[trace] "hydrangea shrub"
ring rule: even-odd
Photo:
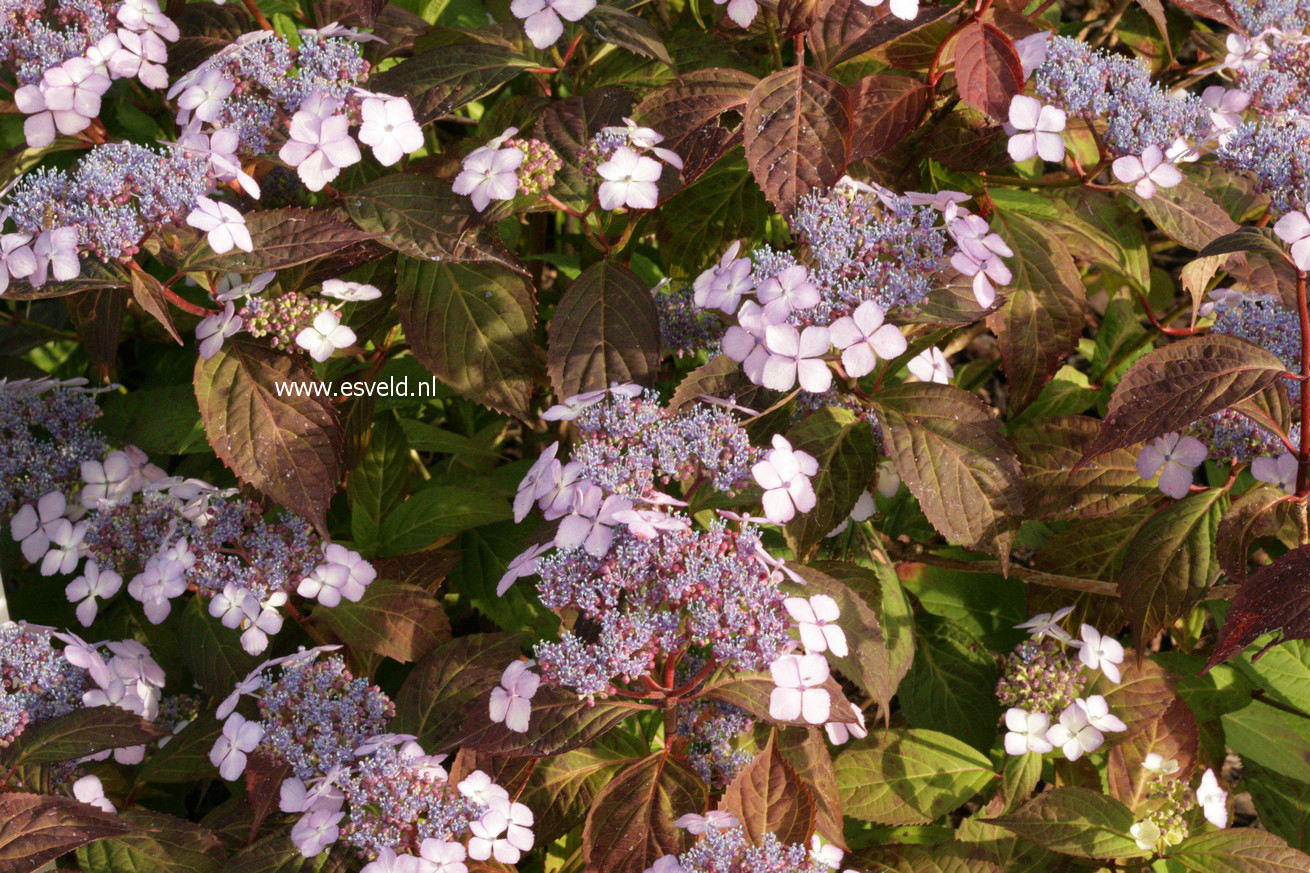
[[[0,873],[72,868],[89,873],[980,873],[1153,870],[1157,873],[1277,873],[1310,869],[1310,440],[1310,5],[1304,0],[983,0],[950,6],[907,0],[239,0],[0,0],[0,711]]]

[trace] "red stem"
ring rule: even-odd
[[[168,288],[164,287],[163,292],[166,299],[179,308],[191,314],[204,317],[216,314],[216,311],[191,303]]]
[[[274,30],[272,25],[259,9],[255,0],[242,0],[243,4],[263,30]]]
[[[1300,395],[1300,444],[1298,458],[1297,493],[1303,500],[1310,492],[1310,488],[1307,484],[1307,472],[1310,465],[1310,383],[1303,380]],[[1297,295],[1301,335],[1301,374],[1303,378],[1310,375],[1310,311],[1307,307],[1307,273],[1303,270],[1298,270]]]

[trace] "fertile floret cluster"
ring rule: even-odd
[[[9,745],[28,727],[85,707],[115,706],[152,722],[158,717],[165,675],[144,645],[132,639],[89,644],[75,635],[21,622],[0,623],[0,749]],[[112,749],[113,758],[121,764],[138,764],[144,759],[145,745]],[[110,749],[82,760],[103,760],[110,757]],[[63,649],[53,648],[55,639],[65,645]]]
[[[1044,754],[1059,748],[1070,761],[1101,748],[1106,733],[1126,731],[1125,723],[1110,712],[1106,699],[1100,695],[1082,696],[1088,671],[1101,671],[1111,682],[1119,683],[1125,652],[1120,642],[1108,635],[1101,635],[1092,625],[1082,624],[1080,640],[1074,640],[1060,624],[1072,611],[1072,606],[1038,615],[1016,627],[1029,630],[1032,636],[1007,657],[997,689],[998,701],[1007,708],[1004,718],[1006,752],[1011,755]],[[1066,652],[1066,648],[1077,653],[1076,659]]]
[[[36,381],[0,381],[0,516],[10,516],[22,502],[33,501],[52,491],[68,492],[80,485],[81,463],[103,457],[105,442],[93,425],[100,414],[93,392],[81,388],[85,381],[64,383],[49,378]]]
[[[0,413],[12,416],[15,423],[4,428],[16,438],[0,450],[0,461],[12,464],[50,457],[44,472],[14,477],[15,488],[5,497],[10,506],[21,500],[10,520],[10,532],[26,559],[47,576],[79,574],[65,588],[83,626],[93,623],[101,601],[116,595],[127,580],[126,592],[142,604],[146,618],[157,625],[170,614],[174,600],[191,590],[209,599],[209,612],[227,627],[242,630],[241,643],[252,655],[262,652],[283,624],[281,612],[293,592],[331,608],[344,600],[358,601],[377,573],[358,553],[322,540],[303,519],[285,512],[276,520],[266,520],[258,506],[200,480],[170,477],[133,446],[103,455],[103,445],[87,427],[94,410],[67,390],[41,394],[17,385],[0,391]],[[77,458],[67,457],[35,436],[34,425],[55,435],[71,432],[63,451],[77,451]]]
[[[646,873],[830,873],[831,869],[840,865],[841,851],[832,846],[825,846],[816,838],[814,846],[782,843],[773,833],[766,833],[758,842],[753,842],[734,820],[732,827],[721,827],[709,824],[693,847],[679,856],[667,855],[650,868]],[[836,862],[830,865],[829,859],[835,856]]]
[[[321,647],[263,663],[250,674],[220,706],[218,714],[226,723],[209,756],[225,780],[239,779],[253,754],[289,766],[293,774],[281,784],[281,811],[299,816],[290,836],[303,856],[316,857],[340,841],[369,863],[364,870],[391,870],[399,857],[405,870],[442,871],[468,858],[514,864],[533,843],[531,810],[510,800],[508,793],[479,770],[455,785],[442,765],[445,756],[428,756],[411,736],[384,733],[395,706],[379,688],[351,675],[339,656],[319,657],[336,647]],[[252,720],[236,710],[245,696],[257,699],[258,718]]]

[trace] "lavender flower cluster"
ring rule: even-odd
[[[762,547],[760,522],[784,523],[816,505],[810,478],[818,472],[816,459],[775,435],[771,451],[759,452],[727,412],[703,403],[673,414],[661,407],[655,394],[633,385],[622,385],[568,399],[544,413],[546,420],[574,420],[580,438],[571,461],[558,460],[559,443],[548,448],[524,477],[515,499],[515,519],[522,521],[536,505],[548,520],[560,520],[552,542],[534,546],[512,561],[497,590],[502,596],[518,577],[539,574],[538,592],[545,606],[577,616],[575,624],[557,640],[538,643],[534,664],[511,663],[491,697],[491,719],[521,733],[529,728],[531,701],[541,681],[588,698],[616,693],[623,683],[653,679],[657,666],[673,677],[683,655],[704,666],[685,684],[690,690],[713,666],[752,671],[770,668],[775,684],[770,713],[777,720],[827,724],[831,711],[825,650],[844,656],[847,650],[836,603],[827,597],[787,598],[779,585],[791,571]],[[657,489],[677,479],[690,500],[703,486],[731,494],[752,480],[763,489],[764,520],[723,511],[702,527],[693,526],[693,509],[683,500]],[[808,654],[790,654],[800,644]]]
[[[1310,25],[1310,4],[1303,0],[1230,0],[1230,5],[1237,19],[1247,34],[1256,35],[1272,30],[1280,30],[1286,32],[1305,31]]]
[[[726,787],[753,758],[751,753],[735,746],[736,741],[754,728],[755,720],[747,711],[723,702],[702,698],[679,707],[677,717],[677,735],[687,742],[683,752],[691,765],[709,786],[719,788]],[[692,675],[690,670],[680,670],[680,677],[684,682]]]
[[[806,194],[789,220],[792,233],[805,250],[806,267],[794,254],[765,247],[739,258],[740,243],[733,243],[716,264],[695,279],[688,309],[685,294],[664,297],[661,322],[676,348],[690,350],[705,347],[705,312],[715,310],[736,321],[723,332],[720,347],[724,355],[740,363],[749,381],[777,391],[791,391],[795,385],[812,395],[826,395],[833,385],[831,362],[839,359],[842,374],[856,379],[873,372],[879,360],[892,360],[906,351],[908,342],[897,327],[885,321],[891,311],[913,311],[943,277],[947,266],[970,280],[975,298],[982,307],[993,306],[998,288],[1013,279],[1004,259],[1014,254],[983,218],[960,205],[969,197],[959,192],[903,195],[846,178],[833,188]],[[925,360],[928,378],[936,366]],[[926,368],[911,366],[916,376]]]
[[[209,757],[225,780],[239,779],[253,754],[288,765],[293,774],[281,784],[281,811],[299,816],[290,837],[305,858],[315,857],[340,841],[369,863],[363,868],[370,873],[401,869],[419,873],[447,870],[469,858],[513,864],[533,845],[532,813],[479,770],[453,785],[442,763],[445,755],[427,755],[414,737],[384,732],[395,705],[379,688],[351,675],[340,656],[319,657],[337,647],[319,647],[265,662],[253,671],[219,707],[218,716],[225,722]],[[247,696],[257,700],[257,718],[250,719],[235,710]]]
[[[20,233],[37,238],[61,228],[74,228],[78,254],[92,255],[103,261],[126,261],[139,251],[141,241],[164,226],[181,224],[212,185],[205,160],[170,145],[158,150],[128,143],[97,145],[70,170],[40,169],[23,177],[8,196],[10,215]]]
[[[45,471],[12,479],[17,488],[5,500],[10,508],[21,499],[10,520],[10,532],[25,558],[47,576],[80,573],[66,586],[66,597],[77,605],[77,617],[83,626],[91,626],[103,601],[116,595],[127,579],[127,594],[141,603],[148,621],[158,624],[170,614],[173,601],[191,589],[209,599],[209,612],[228,628],[240,629],[242,646],[253,655],[262,652],[283,624],[281,612],[292,592],[326,607],[359,600],[377,573],[358,553],[320,539],[303,519],[287,513],[268,521],[256,504],[200,480],[170,477],[133,446],[104,455],[104,443],[87,425],[94,415],[93,406],[65,389],[39,394],[28,388],[11,386],[0,390],[0,412],[15,419],[2,430],[15,436],[0,449],[0,461],[9,466],[50,458]],[[68,435],[59,448],[31,437],[38,427],[57,436]]]
[[[160,715],[161,691],[165,683],[164,673],[144,645],[132,639],[89,644],[76,635],[22,622],[0,623],[0,749],[12,744],[28,727],[85,707],[115,706],[154,722]],[[121,764],[137,764],[144,759],[145,745],[112,749],[113,758]],[[104,750],[74,763],[110,758],[111,750]],[[54,649],[53,639],[65,644],[62,650]]]
[[[1082,118],[1103,118],[1106,123],[1104,138],[1107,146],[1114,155],[1141,155],[1151,146],[1165,151],[1180,139],[1195,141],[1203,140],[1212,128],[1207,108],[1199,98],[1192,94],[1174,95],[1152,82],[1148,68],[1135,60],[1091,48],[1079,40],[1056,36],[1047,43],[1045,59],[1035,70],[1035,90],[1042,99]]]
[[[295,168],[308,190],[321,191],[345,168],[362,159],[356,139],[370,146],[377,161],[387,167],[423,146],[424,137],[405,98],[372,93],[362,88],[371,68],[361,55],[360,42],[376,38],[336,24],[321,30],[302,30],[298,49],[284,37],[268,30],[244,35],[177,80],[167,93],[178,102],[183,146],[208,156],[217,175],[238,181],[250,196],[259,198],[259,186],[241,170],[240,157],[268,154],[280,133],[286,136],[277,154],[283,162]],[[358,125],[355,138],[349,132]]]
[[[81,463],[103,457],[106,443],[92,425],[100,414],[93,392],[82,389],[85,379],[67,383],[44,379],[36,381],[0,381],[0,515],[10,516],[22,502],[35,500],[52,491],[68,491],[80,484]]]
[[[841,852],[832,846],[824,846],[817,838],[812,849],[800,844],[784,844],[773,833],[766,833],[756,845],[734,821],[734,827],[707,826],[693,847],[679,856],[669,855],[656,862],[646,873],[827,873],[840,865]],[[829,864],[829,860],[835,856],[837,862]]]

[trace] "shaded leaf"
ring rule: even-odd
[[[582,21],[583,26],[596,37],[604,42],[613,44],[643,56],[659,60],[673,67],[673,62],[657,30],[649,22],[628,10],[606,5],[596,5]]]
[[[351,532],[357,546],[366,557],[373,555],[379,546],[381,524],[403,500],[412,470],[405,433],[394,415],[387,413],[379,416],[371,423],[367,436],[367,446],[357,466],[349,473],[347,491],[351,512]]]
[[[377,93],[397,94],[409,98],[416,120],[423,124],[493,92],[536,63],[506,46],[487,42],[475,42],[452,45],[444,45],[417,53],[403,62],[370,78],[370,87]]]
[[[208,616],[199,596],[189,599],[182,614],[182,631],[179,641],[184,662],[200,686],[210,694],[225,696],[259,663],[259,658],[244,651],[241,645],[239,631],[223,627],[217,619]]]
[[[199,778],[217,778],[217,770],[209,760],[209,752],[221,734],[222,725],[211,712],[203,712],[188,723],[161,748],[154,750],[145,759],[137,771],[138,780],[143,783],[163,783],[172,784],[190,782]]]
[[[448,186],[429,177],[405,173],[387,174],[349,194],[342,200],[350,217],[361,229],[377,236],[378,242],[407,256],[422,260],[454,262],[471,261],[491,261],[521,272],[522,268],[487,226],[477,224],[477,215],[467,197],[454,194]]]
[[[845,749],[836,757],[835,767],[845,815],[864,821],[893,825],[918,824],[930,822],[961,805],[996,778],[988,759],[976,750],[951,736],[929,730],[893,728],[871,731],[865,743]]]
[[[473,634],[450,639],[431,651],[406,677],[396,696],[395,732],[413,734],[430,753],[449,751],[458,746],[459,735],[466,718],[475,709],[489,719],[486,708],[475,707],[498,681],[508,664],[520,656],[527,635]]]
[[[826,732],[819,728],[794,728],[777,732],[775,742],[778,750],[795,769],[798,776],[813,792],[816,803],[814,831],[844,850],[848,849],[844,839],[844,826],[840,791],[837,785],[835,770],[826,739]]]
[[[997,210],[994,216],[994,227],[1016,254],[1009,260],[1014,276],[1004,308],[988,316],[987,323],[997,337],[1010,390],[1012,410],[1020,410],[1036,399],[1043,385],[1075,349],[1085,324],[1086,300],[1083,284],[1076,265],[1064,244],[1035,221]]]
[[[742,112],[758,79],[747,72],[729,68],[711,68],[687,72],[676,81],[651,93],[634,109],[634,118],[658,131],[666,138],[662,145],[677,152],[685,160],[684,177],[689,181],[695,178],[721,154],[741,141],[741,130],[731,133],[719,123],[721,118],[727,112]],[[710,155],[701,156],[708,142]]]
[[[768,204],[751,174],[741,153],[734,152],[716,163],[698,179],[668,200],[659,211],[659,232],[662,257],[690,277],[715,258],[734,240],[745,239],[748,245],[763,235],[768,219]]]
[[[927,86],[912,77],[880,74],[862,78],[850,88],[853,130],[851,160],[862,160],[878,156],[900,142],[914,127],[921,118],[927,106],[929,94]]]
[[[1259,483],[1233,502],[1220,520],[1216,540],[1216,558],[1223,571],[1236,582],[1247,578],[1248,554],[1251,546],[1257,539],[1275,535],[1281,528],[1293,510],[1292,503],[1295,498],[1273,485]]]
[[[647,756],[649,752],[647,746],[626,731],[612,731],[586,746],[552,757],[540,759],[522,801],[533,810],[536,821],[534,828],[538,840],[543,842],[556,838],[582,824],[600,792],[627,766]]]
[[[847,518],[861,494],[865,492],[875,473],[876,457],[872,426],[849,410],[833,407],[823,407],[789,430],[787,436],[795,449],[807,452],[818,461],[819,471],[811,480],[817,501],[814,509],[798,516],[784,527],[788,544],[796,555],[804,556],[831,531]]]
[[[412,662],[421,658],[442,640],[450,636],[449,622],[436,598],[428,592],[406,583],[380,579],[371,583],[358,603],[344,602],[333,608],[316,610],[314,614],[354,651],[371,652],[403,662]]]
[[[170,336],[181,346],[183,341],[173,322],[169,303],[165,298],[163,286],[155,277],[141,270],[131,270],[132,296],[139,306],[161,325]]]
[[[412,495],[385,518],[381,527],[379,555],[394,556],[422,550],[441,539],[481,525],[491,524],[512,518],[509,502],[502,497],[469,487],[435,485],[425,488]]]
[[[806,67],[795,66],[783,69],[760,81],[752,91],[744,112],[744,140],[747,159],[756,180],[765,194],[780,212],[790,215],[800,199],[812,189],[832,187],[845,172],[851,147],[851,122],[848,93],[840,84]]]
[[[1310,846],[1310,784],[1291,778],[1280,772],[1266,767],[1246,757],[1243,761],[1243,785],[1249,792],[1262,827],[1285,840],[1293,847],[1304,850]]]
[[[624,719],[633,714],[655,708],[648,704],[631,702],[618,698],[606,701],[579,700],[576,694],[543,686],[533,699],[529,727],[525,733],[512,732],[502,724],[491,722],[488,714],[491,686],[485,686],[482,694],[469,713],[458,740],[458,745],[493,754],[521,757],[547,757],[581,747],[606,733]]]
[[[659,319],[651,293],[645,282],[625,267],[609,261],[602,261],[588,268],[573,282],[560,300],[548,328],[548,368],[552,384],[561,399],[619,383],[652,384],[658,367],[660,343]]]
[[[434,263],[402,257],[397,282],[397,311],[414,356],[441,380],[466,397],[509,415],[528,416],[535,377],[540,371],[540,356],[533,338],[537,309],[531,285],[520,275],[492,263]]]
[[[994,658],[974,635],[956,623],[925,613],[918,616],[914,661],[898,690],[898,698],[907,722],[911,727],[931,729],[954,736],[986,754],[995,742],[1000,711],[995,692],[998,675]]]

